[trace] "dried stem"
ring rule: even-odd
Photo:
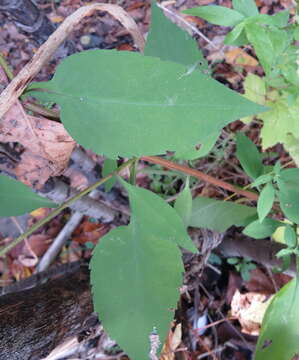
[[[175,170],[192,176],[209,183],[227,190],[232,192],[243,196],[253,201],[258,201],[258,194],[246,190],[240,189],[224,181],[215,178],[202,172],[183,165],[180,165],[165,159],[159,157],[153,156],[142,156],[141,160],[160,165],[169,169]]]

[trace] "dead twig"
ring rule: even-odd
[[[243,196],[251,200],[256,201],[258,200],[258,194],[253,192],[237,188],[231,184],[215,178],[200,171],[186,166],[180,165],[165,159],[159,157],[153,156],[142,156],[141,160],[160,165],[169,169],[171,169],[193,176],[199,179],[214,185]]]
[[[64,20],[64,21],[59,27],[37,51],[33,57],[29,62],[10,83],[4,90],[0,96],[0,119],[2,118],[23,92],[27,86],[46,63],[52,56],[56,50],[74,29],[76,25],[80,23],[84,17],[90,16],[97,11],[103,11],[107,12],[117,19],[131,34],[136,44],[142,53],[144,46],[144,39],[133,18],[120,7],[116,5],[98,3],[85,6],[80,8]]]

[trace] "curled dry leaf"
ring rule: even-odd
[[[241,294],[237,289],[231,303],[231,308],[232,316],[236,317],[239,321],[242,327],[242,332],[252,335],[258,336],[263,318],[266,310],[272,298],[266,295],[254,292],[250,292],[245,294]]]
[[[175,331],[170,330],[167,337],[166,341],[164,345],[161,353],[160,360],[174,360],[175,356],[175,352],[176,350],[179,346],[182,340],[182,328],[181,324],[177,324],[177,325],[174,330]]]
[[[64,170],[68,163],[71,154],[75,146],[75,142],[67,133],[62,124],[47,119],[30,116],[25,112],[20,102],[18,100],[3,117],[0,126],[0,142],[6,143],[11,142],[17,142],[23,145],[25,150],[22,154],[21,159],[15,169],[15,173],[18,179],[28,185],[40,189],[50,176],[57,176]],[[2,84],[7,82],[5,75],[0,67],[0,83]]]
[[[242,66],[244,67],[248,66],[251,67],[255,67],[258,65],[258,61],[243,50],[239,48],[235,48],[231,49],[225,53],[225,59],[229,64]]]

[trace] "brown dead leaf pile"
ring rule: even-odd
[[[28,185],[38,189],[42,187],[49,177],[60,175],[67,165],[71,154],[75,146],[75,142],[68,134],[61,123],[51,121],[45,118],[31,116],[26,113],[21,103],[18,100],[3,117],[0,124],[0,142],[4,143],[13,142],[20,143],[25,149],[22,154],[20,162],[16,165],[15,174],[19,180]],[[7,86],[7,79],[4,71],[0,67],[0,85]]]

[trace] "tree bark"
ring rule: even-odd
[[[77,335],[84,330],[84,323],[89,317],[93,310],[89,281],[89,272],[86,265],[79,265],[73,268],[71,272],[57,279],[50,280],[46,283],[33,288],[7,294],[0,297],[0,360],[39,360],[47,355],[58,345],[71,336]]]
[[[19,28],[28,33],[32,34],[33,38],[41,45],[50,35],[55,29],[55,27],[47,17],[38,7],[33,1],[29,0],[0,0],[0,9],[9,15],[13,20]]]

